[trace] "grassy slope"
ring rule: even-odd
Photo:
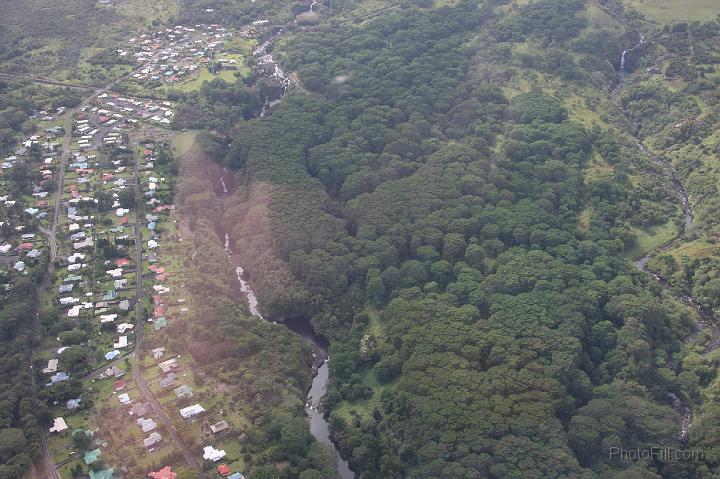
[[[60,2],[49,2],[42,0],[6,0],[0,3],[0,41],[5,45],[11,45],[19,50],[20,54],[1,63],[0,70],[16,73],[49,77],[54,79],[101,83],[107,79],[119,76],[128,67],[115,67],[108,69],[91,65],[87,61],[90,56],[105,49],[115,47],[130,35],[144,30],[155,22],[163,22],[179,13],[178,0],[160,0],[149,2],[138,0],[121,0],[117,4],[103,5],[94,0],[64,0]]]
[[[720,4],[715,0],[630,0],[628,3],[644,14],[651,20],[661,23],[666,23],[674,21],[704,21],[720,13]]]

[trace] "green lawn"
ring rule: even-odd
[[[655,21],[661,23],[667,23],[675,21],[688,20],[706,21],[720,14],[720,4],[715,0],[631,0],[629,3],[647,16],[649,20]]]
[[[212,74],[207,68],[203,68],[197,76],[187,81],[178,84],[166,85],[165,89],[166,91],[176,89],[184,92],[188,92],[197,90],[202,86],[203,82],[212,80],[215,78],[220,78],[229,83],[234,83],[237,79],[234,75],[234,73],[241,70],[222,70],[216,75]]]
[[[664,224],[647,228],[632,228],[636,236],[636,241],[634,246],[626,252],[627,256],[633,259],[641,258],[650,252],[672,240],[677,234],[677,229],[674,223],[670,219]]]

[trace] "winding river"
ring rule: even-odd
[[[343,459],[330,436],[329,425],[325,417],[322,400],[326,393],[329,376],[328,342],[325,338],[316,334],[307,318],[292,318],[281,322],[284,326],[310,342],[313,348],[314,363],[312,368],[313,380],[305,402],[305,410],[310,422],[310,431],[317,441],[327,444],[334,450],[337,457],[337,470],[341,479],[355,479],[355,474],[350,470],[348,462]],[[231,247],[231,239],[227,231],[222,231],[220,237],[224,237],[224,248],[234,266],[240,290],[251,314],[263,320],[278,324],[264,317],[257,297],[250,283],[240,257]],[[254,50],[253,55],[264,70],[272,72],[266,77],[278,80],[283,84],[283,95],[287,90],[289,79],[268,50],[272,42],[283,33],[282,29]],[[222,198],[232,194],[225,181],[225,169],[216,180],[220,187],[219,193]],[[268,98],[257,116],[261,119],[280,99],[270,101]],[[315,6],[314,1],[310,10]]]
[[[693,220],[693,211],[686,190],[678,177],[677,172],[669,160],[652,152],[645,144],[641,132],[642,125],[638,122],[634,122],[635,130],[634,134],[638,148],[642,154],[651,159],[662,168],[673,189],[683,216],[683,225],[677,235],[665,244],[634,262],[638,269],[648,274],[672,295],[678,298],[698,312],[699,317],[697,330],[686,339],[686,343],[691,343],[695,341],[701,331],[709,333],[712,338],[709,348],[713,349],[720,346],[720,329],[712,312],[704,309],[692,295],[679,294],[666,279],[653,272],[646,269],[647,263],[654,253],[669,250],[676,242],[682,238],[692,224]],[[668,401],[680,416],[681,420],[678,438],[681,442],[685,442],[693,419],[692,410],[688,401],[670,392]],[[646,37],[638,30],[639,40],[632,48],[623,51],[620,60],[620,80],[617,86],[611,91],[611,96],[616,97],[625,87],[625,78],[627,74],[628,54],[640,48],[646,44]],[[632,115],[618,103],[619,108],[627,119],[632,121]],[[669,362],[668,367],[675,369],[675,365]]]
[[[314,375],[305,403],[305,410],[310,422],[310,431],[317,441],[327,444],[334,450],[337,456],[337,469],[341,479],[354,479],[356,475],[350,470],[348,462],[343,459],[330,436],[329,424],[325,418],[322,400],[326,393],[329,378],[328,355],[328,343],[325,338],[316,334],[307,318],[291,318],[280,323],[312,344],[314,361],[312,371]],[[230,235],[224,231],[224,248],[234,267],[241,293],[251,315],[274,324],[278,323],[265,318],[260,308],[258,299],[247,278],[239,255],[231,249]],[[219,180],[224,196],[230,195],[222,175]]]

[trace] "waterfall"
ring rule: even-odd
[[[244,295],[248,303],[249,311],[252,315],[264,320],[265,319],[260,312],[258,300],[254,292],[247,281],[245,280],[244,273],[244,269],[236,264],[235,271],[237,279],[240,284],[241,293]],[[230,247],[230,240],[229,235],[226,231],[225,236],[224,248],[227,254],[232,257],[233,253]]]
[[[223,190],[223,191],[226,195],[228,192],[228,190],[224,181],[223,177],[221,175],[220,180],[220,182],[222,186]]]
[[[627,50],[623,50],[620,62],[620,69],[621,71],[625,71],[626,59],[627,54]]]
[[[261,319],[265,319],[262,315],[259,309],[259,304],[256,296],[254,292],[248,283],[244,278],[244,269],[240,266],[236,266],[235,271],[236,271],[236,275],[241,287],[241,291],[246,297],[251,315],[255,316]]]
[[[310,6],[310,10],[308,11],[313,12],[314,10],[314,6],[315,6],[317,2],[315,1],[313,1]]]

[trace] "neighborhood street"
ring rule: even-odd
[[[182,450],[184,458],[188,465],[200,471],[201,467],[194,457],[190,449],[185,443],[165,411],[149,388],[141,373],[141,346],[145,324],[142,301],[144,294],[142,275],[142,241],[141,218],[143,198],[140,188],[140,180],[139,165],[140,161],[139,148],[139,139],[144,130],[132,135],[131,146],[135,154],[134,179],[134,185],[137,203],[134,226],[135,236],[136,272],[136,324],[135,328],[136,334],[136,339],[134,351],[132,355],[132,368],[133,378],[138,386],[142,395],[148,400],[154,412],[162,421],[177,447]]]

